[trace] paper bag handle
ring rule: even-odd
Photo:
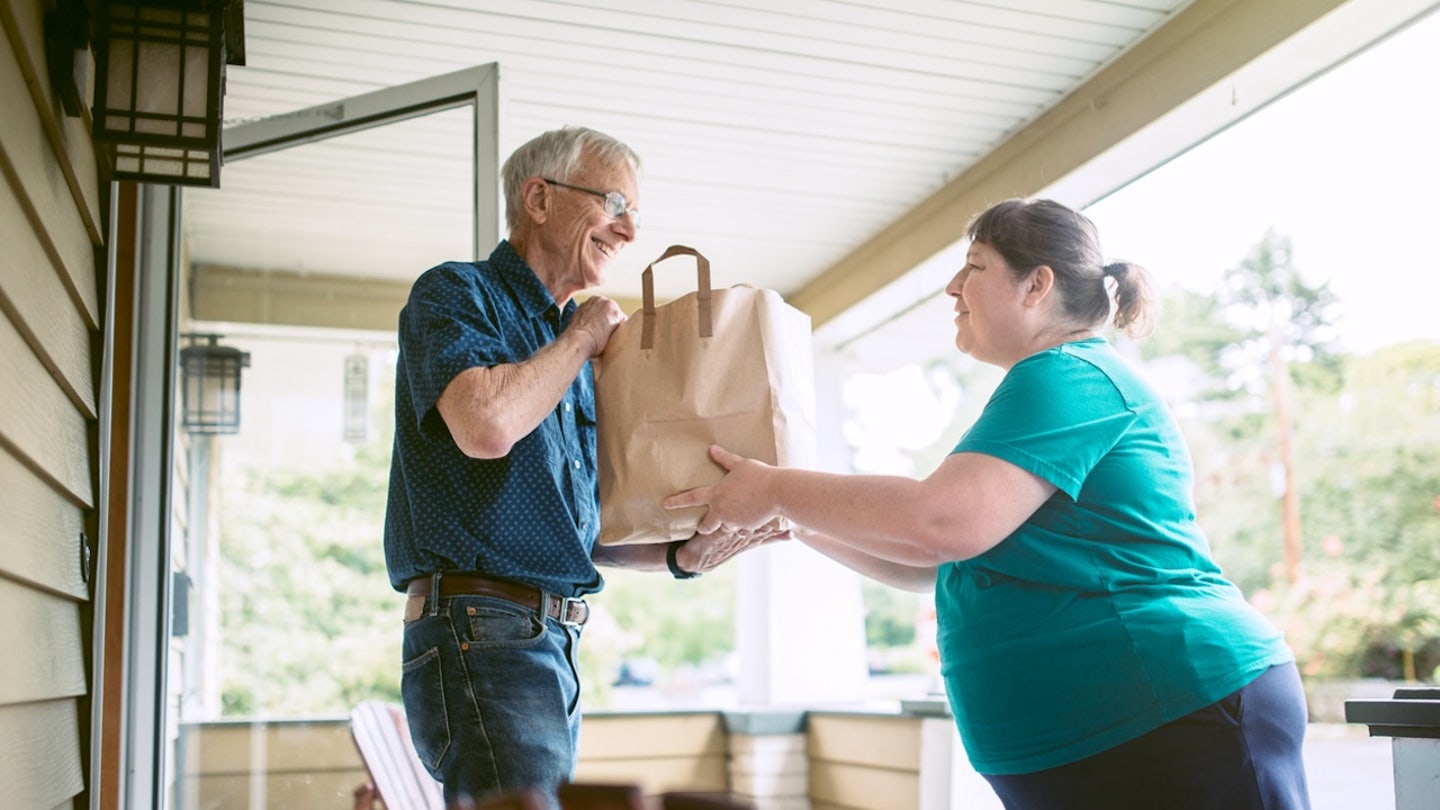
[[[695,257],[697,265],[698,286],[697,311],[698,331],[699,337],[711,337],[712,331],[710,266],[706,258],[693,248],[681,245],[672,245],[642,272],[643,297],[641,350],[654,348],[656,313],[654,298],[653,267],[659,262],[676,255],[689,255]]]

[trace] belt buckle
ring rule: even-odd
[[[568,627],[582,627],[589,619],[589,605],[583,598],[559,597],[559,615],[556,619]],[[583,608],[583,616],[578,620],[570,620],[571,606],[577,605]]]

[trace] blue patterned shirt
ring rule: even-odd
[[[386,562],[392,586],[401,591],[408,580],[440,570],[468,570],[523,582],[566,597],[598,591],[604,583],[589,556],[599,529],[593,376],[587,364],[550,415],[503,458],[479,460],[464,456],[453,440],[435,404],[447,385],[466,368],[522,362],[558,336],[574,314],[574,300],[561,310],[538,278],[507,241],[500,242],[486,262],[446,262],[419,276],[400,315],[395,400],[395,432],[385,527]]]

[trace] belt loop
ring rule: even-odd
[[[441,573],[438,570],[431,575],[430,608],[430,616],[433,618],[438,615],[438,605],[440,594]]]

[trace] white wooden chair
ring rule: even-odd
[[[364,786],[356,791],[356,807],[369,810],[369,801],[378,796],[388,810],[446,810],[440,783],[433,779],[418,758],[412,742],[403,708],[400,704],[376,700],[361,702],[352,709],[350,716],[351,733],[371,780],[373,792],[365,792]]]

